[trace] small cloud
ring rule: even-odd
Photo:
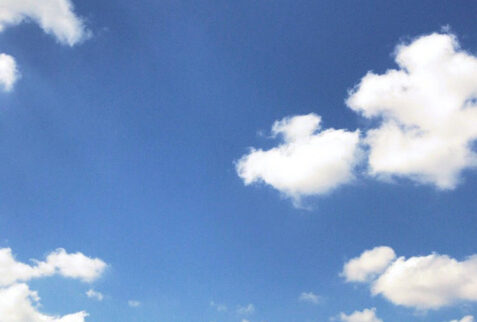
[[[128,303],[129,306],[135,308],[139,307],[142,304],[138,301],[134,300],[129,300]]]
[[[218,312],[226,312],[228,309],[226,305],[220,304],[213,301],[210,302],[210,307],[214,308]]]
[[[320,296],[317,295],[312,292],[302,292],[299,297],[299,301],[303,302],[307,302],[313,304],[319,304],[320,300]]]
[[[241,315],[249,315],[254,313],[255,312],[255,308],[253,304],[249,304],[245,306],[239,306],[237,309],[237,313]]]
[[[370,308],[372,309],[365,309],[362,311],[356,311],[349,315],[348,315],[344,313],[340,313],[339,317],[339,321],[342,322],[383,322],[383,320],[377,317],[375,308]]]
[[[0,55],[0,86],[4,92],[8,92],[12,90],[16,82],[20,76],[17,67],[15,59],[12,56],[2,53]]]
[[[92,289],[91,289],[86,292],[87,297],[95,299],[99,301],[102,301],[104,299],[104,295],[103,294]]]

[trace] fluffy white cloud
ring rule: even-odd
[[[15,60],[12,56],[2,53],[0,56],[0,87],[2,87],[4,91],[8,91],[12,90],[14,85],[19,78],[19,74]]]
[[[394,250],[390,247],[382,246],[364,252],[358,257],[351,260],[345,264],[341,275],[345,277],[347,281],[360,282],[364,282],[384,271],[396,257]]]
[[[131,307],[135,307],[133,308],[139,307],[141,303],[138,301],[134,300],[130,300],[129,299],[128,304]]]
[[[382,273],[375,275],[373,279],[347,279],[351,281],[357,281],[361,282],[365,280],[370,283],[372,295],[381,295],[394,304],[423,310],[439,308],[455,304],[460,301],[477,301],[477,255],[470,256],[464,260],[459,261],[448,256],[434,253],[426,256],[417,256],[408,258],[400,257],[388,264]],[[353,259],[344,265],[346,266],[357,259]],[[364,260],[361,255],[358,259]]]
[[[475,320],[473,316],[469,315],[466,316],[459,320],[453,320],[449,322],[474,322]]]
[[[421,183],[432,184],[442,189],[451,189],[457,185],[462,169],[477,166],[477,158],[470,145],[477,137],[477,62],[477,58],[461,49],[454,35],[433,33],[419,38],[408,44],[397,46],[395,59],[400,69],[389,70],[382,74],[368,73],[350,94],[347,105],[367,118],[375,118],[382,121],[380,127],[368,131],[365,141],[370,147],[369,170],[371,174],[380,177],[406,177]]]
[[[35,265],[30,265],[16,261],[10,248],[2,248],[0,251],[0,322],[83,322],[88,315],[86,312],[80,312],[59,317],[47,315],[39,312],[38,309],[40,299],[35,291],[30,290],[27,284],[21,283],[32,279],[51,276],[57,274],[67,277],[79,279],[85,282],[90,282],[98,278],[103,272],[106,267],[105,263],[98,259],[92,259],[80,253],[69,254],[63,249],[58,249],[50,253],[44,261],[33,260]],[[86,295],[102,299],[102,294],[89,290]]]
[[[80,312],[66,315],[61,317],[57,316],[52,316],[40,313],[37,307],[40,299],[36,292],[30,290],[27,284],[19,283],[10,286],[6,288],[0,288],[0,322],[84,322],[88,314],[85,312]]]
[[[445,255],[432,254],[427,256],[413,257],[406,259],[402,257],[398,258],[372,285],[372,294],[381,294],[394,303],[405,306],[410,306],[422,309],[435,309],[452,304],[459,300],[477,301],[477,256],[471,257],[463,261],[458,261]]]
[[[347,315],[344,313],[340,313],[339,317],[340,321],[345,322],[382,322],[384,321],[377,317],[375,308],[371,308],[373,309],[365,309],[362,311],[356,311],[349,315]]]
[[[253,149],[239,160],[236,167],[238,175],[242,178],[246,185],[258,182],[263,182],[271,186],[297,201],[303,196],[324,194],[341,185],[351,181],[353,177],[353,170],[359,155],[359,131],[351,132],[344,130],[329,129],[320,131],[321,117],[315,114],[309,114],[300,116],[288,117],[274,123],[272,133],[274,137],[280,136],[283,141],[280,145],[269,150]]]
[[[314,304],[318,304],[320,301],[320,296],[317,295],[312,292],[305,292],[301,293],[298,299],[300,300],[298,301],[306,302]]]
[[[100,292],[96,291],[92,289],[91,289],[86,292],[87,297],[95,299],[99,301],[102,301],[104,299],[104,295]]]
[[[13,256],[10,248],[4,248],[0,250],[0,286],[6,286],[21,281],[27,281],[31,279],[55,275],[58,274],[66,277],[79,279],[86,282],[91,282],[99,277],[105,269],[107,265],[101,260],[97,258],[90,258],[80,253],[69,254],[63,249],[58,249],[50,253],[47,257],[45,261],[32,261],[36,264],[33,266],[16,261]]]
[[[255,311],[255,306],[253,304],[249,304],[245,306],[239,306],[237,309],[237,314],[245,315],[249,315],[254,313]]]
[[[0,3],[0,32],[10,26],[16,25],[26,21],[34,21],[40,26],[45,33],[53,35],[60,43],[67,44],[72,46],[88,37],[90,33],[85,27],[83,21],[74,12],[73,3],[69,0],[44,0],[40,1],[36,0],[2,0]]]

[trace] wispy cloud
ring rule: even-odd
[[[220,312],[226,312],[228,309],[226,305],[217,303],[214,301],[210,301],[209,305],[217,311]]]
[[[255,306],[253,304],[249,304],[244,306],[239,306],[236,311],[238,313],[236,314],[245,315],[249,315],[254,313],[255,311]]]
[[[315,305],[320,303],[320,296],[317,295],[312,292],[305,292],[301,293],[298,299],[302,302],[307,302]]]
[[[103,294],[92,289],[91,289],[86,292],[86,295],[90,298],[97,299],[95,300],[102,301],[104,299],[104,295]]]

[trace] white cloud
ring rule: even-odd
[[[63,317],[47,315],[39,312],[38,309],[39,298],[37,293],[29,289],[28,285],[21,283],[17,284],[14,284],[6,288],[0,288],[0,322],[83,322],[88,315],[86,312],[80,312],[63,316]]]
[[[466,316],[459,320],[453,320],[449,322],[474,322],[475,320],[473,316],[469,315]]]
[[[12,56],[2,53],[0,55],[0,86],[3,90],[7,92],[13,89],[14,84],[15,84],[19,77],[19,73],[17,67],[15,59]]]
[[[130,300],[129,299],[128,304],[130,307],[134,307],[135,308],[140,306],[142,304],[138,301],[134,300]]]
[[[344,130],[337,130],[333,129],[321,130],[321,117],[315,114],[309,114],[300,116],[288,117],[274,123],[272,133],[274,137],[280,136],[283,140],[281,144],[269,150],[253,149],[239,160],[236,167],[238,175],[242,178],[246,185],[258,182],[264,182],[298,202],[302,196],[318,195],[326,193],[341,185],[349,182],[354,178],[353,171],[359,155],[359,131],[351,132]]]
[[[210,301],[210,305],[211,307],[216,309],[219,312],[226,312],[228,309],[226,305],[220,304],[213,301]]]
[[[44,0],[40,1],[36,0],[2,0],[0,3],[0,32],[10,26],[16,25],[26,21],[33,21],[39,25],[45,33],[53,35],[60,43],[67,44],[72,46],[89,37],[90,33],[86,28],[82,20],[74,12],[73,3],[69,0]]]
[[[320,296],[317,295],[312,292],[302,292],[299,297],[299,301],[306,302],[313,304],[318,304],[320,301]]]
[[[384,321],[377,317],[375,308],[370,308],[372,309],[365,309],[362,311],[356,311],[349,315],[347,315],[344,313],[340,313],[339,317],[340,321],[345,322],[382,322]]]
[[[69,254],[63,249],[58,249],[52,252],[47,256],[46,261],[34,261],[35,265],[33,266],[16,261],[13,256],[10,248],[4,248],[0,250],[0,286],[7,286],[20,281],[27,281],[36,278],[51,276],[57,274],[66,277],[79,279],[85,282],[91,282],[98,278],[103,272],[107,265],[101,260],[97,258],[90,258],[80,253]]]
[[[239,306],[237,309],[237,314],[245,315],[249,315],[254,313],[255,312],[255,308],[253,304],[249,304],[245,306]]]
[[[46,277],[58,274],[66,277],[79,279],[85,282],[90,282],[98,278],[104,270],[106,265],[103,261],[87,257],[81,253],[69,254],[63,249],[58,249],[50,253],[47,257],[45,261],[40,261],[34,260],[35,265],[30,265],[16,261],[10,248],[2,248],[0,251],[0,322],[83,322],[88,315],[85,311],[63,316],[63,317],[47,315],[38,311],[39,303],[40,299],[37,292],[30,290],[29,286],[23,282],[36,278]]]
[[[399,70],[389,70],[380,75],[369,72],[349,95],[347,105],[367,118],[382,120],[379,128],[368,131],[365,141],[370,147],[369,170],[372,175],[385,178],[392,177],[405,177],[421,183],[432,184],[442,189],[453,189],[458,183],[462,170],[477,165],[477,158],[470,145],[477,137],[477,58],[459,48],[456,37],[450,34],[433,34],[418,38],[409,44],[402,44],[396,48],[396,60]]]
[[[104,299],[104,295],[100,292],[96,291],[92,289],[91,289],[86,292],[86,295],[90,298],[97,299],[95,300],[102,301]]]
[[[394,250],[390,247],[382,246],[363,252],[359,257],[352,259],[346,263],[341,274],[341,275],[345,277],[347,281],[360,282],[364,282],[376,275],[384,271],[396,257]]]
[[[436,309],[463,301],[477,302],[477,255],[470,256],[464,260],[459,261],[448,256],[434,253],[426,256],[417,256],[408,258],[400,257],[391,263],[379,274],[375,275],[373,279],[369,280],[372,295],[381,295],[394,304],[423,310]],[[367,279],[347,279],[351,281],[363,281]],[[356,259],[352,259],[345,266]]]

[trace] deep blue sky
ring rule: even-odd
[[[345,261],[374,246],[389,245],[401,256],[425,255],[434,251],[461,259],[477,252],[476,172],[466,171],[464,182],[454,190],[445,192],[407,181],[391,184],[363,178],[326,196],[313,198],[311,210],[298,209],[276,191],[263,185],[245,187],[235,170],[235,163],[251,146],[270,147],[276,143],[259,132],[267,133],[275,120],[291,115],[314,113],[321,115],[325,126],[353,130],[369,126],[368,122],[344,106],[347,93],[370,69],[379,72],[396,67],[391,54],[399,41],[439,30],[448,24],[466,51],[477,53],[476,2],[465,1],[138,1],[75,0],[76,13],[85,18],[95,36],[74,48],[59,45],[34,24],[23,24],[0,33],[1,50],[15,57],[23,76],[11,93],[0,93],[0,247],[12,247],[18,259],[41,258],[46,252],[61,247],[104,259],[111,267],[93,287],[107,296],[103,302],[94,302],[83,294],[90,286],[58,278],[31,282],[32,288],[39,291],[44,311],[64,314],[85,309],[90,313],[89,321],[241,321],[234,311],[238,305],[254,304],[257,312],[247,317],[251,321],[325,321],[339,313],[376,306],[378,315],[385,321],[442,321],[477,312],[475,305],[449,307],[423,316],[411,310],[395,306],[380,297],[371,297],[367,288],[346,284],[339,275]],[[310,291],[324,297],[318,306],[297,301],[299,294]],[[229,313],[218,312],[208,304],[212,301],[229,306]],[[129,308],[126,301],[133,299],[142,302],[139,308]]]

